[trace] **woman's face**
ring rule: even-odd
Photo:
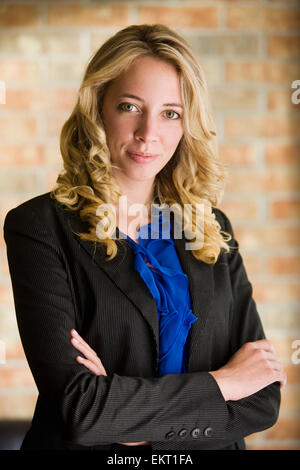
[[[120,177],[125,184],[141,181],[154,182],[155,177],[172,157],[183,134],[182,116],[183,112],[179,78],[175,68],[170,64],[154,57],[142,57],[135,60],[128,70],[121,75],[118,79],[110,84],[104,96],[102,111],[102,117],[107,138],[108,145],[113,163],[118,165],[121,169],[121,175],[119,170],[114,174],[118,180]]]

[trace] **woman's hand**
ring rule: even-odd
[[[97,355],[95,351],[89,346],[77,332],[76,330],[72,329],[70,333],[71,333],[71,342],[74,347],[82,353],[86,357],[78,356],[76,357],[76,361],[83,365],[93,373],[98,376],[103,375],[107,376],[105,369],[100,359]],[[121,444],[130,446],[135,445],[143,445],[149,443],[146,441],[137,442],[119,443]]]
[[[248,396],[277,381],[281,383],[281,387],[285,385],[287,378],[282,366],[277,357],[272,343],[266,339],[245,343],[231,358],[224,366],[217,370],[210,372],[217,382],[225,400],[238,400]]]
[[[76,358],[77,362],[83,365],[97,376],[102,375],[107,375],[104,367],[100,359],[95,352],[83,339],[76,331],[77,330],[71,329],[71,341],[72,345],[82,353],[86,357],[78,356]]]

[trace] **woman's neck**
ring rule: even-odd
[[[143,226],[151,222],[151,203],[153,199],[153,183],[151,186],[144,182],[140,182],[135,182],[134,186],[128,187],[120,186],[123,193],[122,198],[119,202],[118,207],[116,207],[116,224],[119,229],[120,230],[128,235],[137,242],[137,234],[139,226]]]

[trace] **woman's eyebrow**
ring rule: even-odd
[[[137,96],[132,94],[127,94],[127,93],[119,96],[119,98],[132,98],[142,102],[144,102],[145,101],[141,98]],[[181,104],[177,103],[166,103],[161,106],[169,106],[178,107],[183,109],[183,106]]]

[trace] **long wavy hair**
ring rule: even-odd
[[[156,175],[152,203],[158,198],[161,203],[182,208],[189,204],[192,209],[187,217],[185,213],[183,228],[195,234],[195,238],[203,240],[201,248],[192,250],[194,257],[209,264],[215,263],[222,248],[229,253],[230,247],[227,243],[231,238],[230,234],[221,230],[212,209],[220,204],[223,196],[227,173],[226,166],[218,160],[217,135],[209,101],[207,83],[202,69],[186,41],[174,31],[164,25],[158,24],[150,25],[145,24],[129,26],[118,32],[104,43],[89,61],[78,94],[77,102],[70,116],[62,127],[60,138],[60,149],[64,164],[50,195],[68,209],[79,211],[80,218],[88,223],[88,232],[76,234],[82,239],[106,245],[107,260],[113,259],[124,240],[108,235],[109,231],[107,225],[103,224],[103,233],[99,233],[99,217],[96,209],[102,204],[110,204],[116,207],[122,192],[112,173],[113,168],[101,114],[103,99],[107,88],[113,80],[117,79],[137,58],[144,56],[152,56],[171,63],[178,72],[184,109],[183,118],[183,135],[173,156],[161,171]],[[204,204],[204,224],[198,225],[196,214],[196,204]]]

